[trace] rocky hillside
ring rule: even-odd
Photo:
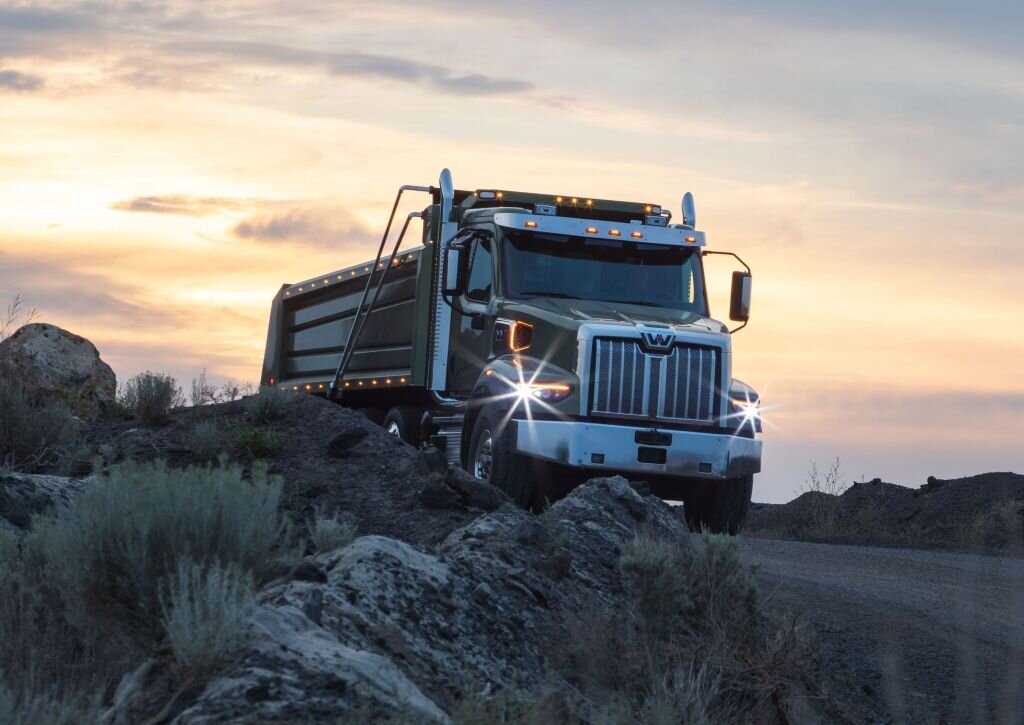
[[[740,564],[734,541],[719,536],[692,543],[676,511],[620,477],[589,481],[539,516],[515,507],[499,491],[387,435],[362,415],[312,396],[264,392],[235,402],[154,412],[120,401],[96,403],[97,417],[75,417],[73,449],[87,452],[94,473],[69,477],[9,472],[0,477],[0,636],[12,643],[0,656],[0,722],[34,722],[615,722],[640,721],[787,722],[839,717],[795,628],[772,620],[762,609],[751,572]],[[62,405],[67,393],[58,386],[51,394],[31,397],[8,391],[27,418]],[[166,379],[137,380],[135,390],[158,398],[168,392]],[[97,356],[65,376],[69,384],[100,363]],[[69,342],[49,328],[41,347]],[[34,375],[26,357],[22,377]]]
[[[1012,549],[1021,547],[1024,531],[1024,475],[1012,473],[989,473],[958,479],[944,480],[930,477],[925,485],[915,489],[877,480],[854,484],[839,496],[809,491],[787,504],[753,504],[748,520],[746,534],[751,535],[863,543],[948,548]]]

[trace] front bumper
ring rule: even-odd
[[[754,474],[760,471],[762,441],[754,439],[735,436],[619,425],[599,424],[575,421],[515,420],[515,440],[518,453],[572,466],[590,469],[712,479],[725,479]]]

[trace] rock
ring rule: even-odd
[[[473,476],[460,468],[451,468],[444,479],[447,485],[458,493],[464,505],[473,508],[489,511],[493,511],[510,502],[508,496],[498,488]]]
[[[30,528],[33,517],[50,513],[57,513],[70,507],[75,498],[87,488],[92,479],[78,479],[59,476],[9,473],[0,475],[0,528],[12,529],[18,532],[25,532]]]
[[[341,459],[349,458],[352,454],[351,449],[368,435],[367,428],[360,426],[352,426],[335,435],[329,442],[327,446],[327,454],[331,457]]]
[[[96,347],[86,339],[50,324],[32,323],[22,327],[9,338],[0,343],[0,375],[6,379],[18,381],[24,388],[30,400],[36,405],[63,404],[84,420],[92,420],[108,409],[116,397],[116,378],[114,372],[100,357]]]
[[[317,625],[322,625],[322,616],[323,594],[322,589],[312,589],[308,592],[302,608],[304,613],[310,621]]]
[[[447,485],[445,481],[439,474],[435,473],[430,476],[417,494],[417,499],[424,507],[435,509],[463,509],[463,504],[461,498],[457,492]]]
[[[424,474],[437,473],[443,474],[447,472],[449,467],[447,459],[442,451],[435,447],[431,446],[426,448],[419,453],[417,460],[417,468],[419,472]]]
[[[618,561],[622,547],[643,529],[655,536],[688,542],[686,531],[663,501],[639,495],[621,477],[589,481],[539,518],[515,506],[502,506],[453,531],[436,550],[425,551],[411,544],[378,535],[362,536],[347,547],[314,558],[327,569],[327,584],[292,580],[273,583],[260,593],[261,603],[250,622],[251,634],[241,653],[211,677],[203,693],[177,717],[180,723],[380,720],[395,716],[415,722],[449,722],[448,713],[471,692],[530,691],[545,681],[549,654],[565,640],[565,619],[596,604],[623,604],[625,593]],[[458,496],[436,472],[431,478],[431,487],[457,501]]]
[[[288,576],[289,579],[297,581],[305,581],[321,583],[326,583],[328,579],[326,573],[322,567],[314,561],[308,559],[304,559],[293,567]]]

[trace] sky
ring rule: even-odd
[[[761,391],[765,406],[764,467],[755,484],[754,500],[787,501],[801,488],[811,462],[823,468],[837,458],[848,482],[876,478],[907,485],[995,470],[1024,471],[1024,48],[1024,5],[1015,2],[887,1],[824,3],[819,0],[511,3],[266,1],[19,3],[0,0],[0,303],[19,293],[50,322],[92,339],[121,380],[146,369],[174,374],[185,386],[204,369],[212,380],[258,381],[271,299],[280,286],[371,258],[399,184],[435,184],[440,169],[450,167],[458,188],[492,188],[656,202],[677,210],[682,193],[692,191],[709,248],[739,253],[754,271],[752,321],[733,338],[734,374]],[[728,257],[708,259],[713,315],[727,317]]]

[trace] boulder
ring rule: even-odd
[[[9,338],[0,343],[0,377],[21,383],[32,402],[38,405],[56,403],[69,407],[76,415],[85,420],[95,419],[114,401],[116,393],[116,378],[112,368],[100,358],[97,348],[86,339],[50,324],[32,323],[22,327]]]
[[[0,528],[14,531],[16,533],[24,533],[30,528],[32,519],[37,516],[50,513],[57,513],[68,508],[77,496],[87,488],[90,479],[77,479],[58,476],[9,473],[0,475]]]
[[[623,478],[607,478],[586,483],[539,518],[509,503],[452,532],[439,547],[428,551],[400,540],[374,535],[360,537],[348,546],[314,557],[328,577],[326,582],[305,578],[275,582],[262,591],[246,648],[208,682],[204,690],[174,722],[283,722],[315,720],[371,721],[393,715],[416,722],[448,722],[453,707],[468,694],[531,689],[546,682],[548,657],[566,635],[565,621],[595,603],[620,603],[625,594],[619,564],[622,547],[640,531],[686,543],[689,535],[663,501],[637,493]],[[115,705],[110,721],[124,720],[131,707]],[[143,716],[137,710],[127,720]]]

